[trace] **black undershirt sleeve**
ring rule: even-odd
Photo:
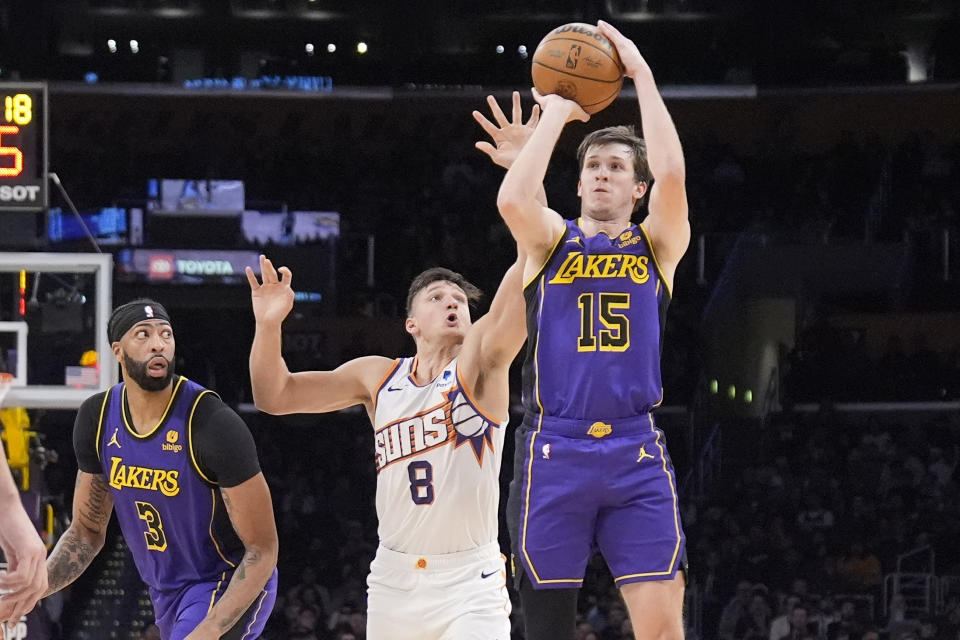
[[[97,429],[101,410],[106,392],[101,392],[85,400],[81,405],[76,416],[73,433],[73,441],[74,449],[80,471],[93,474],[103,474],[103,469],[97,451]]]
[[[238,485],[257,475],[260,471],[256,447],[250,430],[241,418],[228,406],[212,394],[207,394],[199,401],[194,414],[192,427],[193,449],[197,464],[203,473],[222,487],[230,488]]]

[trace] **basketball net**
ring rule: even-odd
[[[3,407],[3,403],[5,396],[11,387],[15,377],[11,373],[0,372],[0,407]]]

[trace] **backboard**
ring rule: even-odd
[[[107,254],[45,253],[2,252],[0,256],[0,370],[14,375],[14,380],[3,405],[33,408],[76,409],[86,398],[113,385],[118,379],[118,368],[108,342],[106,326],[112,307],[112,256]]]

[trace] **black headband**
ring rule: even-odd
[[[139,299],[120,306],[114,309],[108,322],[108,339],[111,343],[119,341],[130,328],[141,321],[154,319],[170,321],[168,313],[160,303],[149,299]]]

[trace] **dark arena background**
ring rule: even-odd
[[[108,307],[144,295],[165,302],[177,330],[177,371],[219,393],[250,425],[273,497],[280,540],[280,595],[263,637],[275,640],[359,640],[365,637],[366,572],[376,549],[375,468],[369,420],[359,407],[327,415],[268,416],[253,407],[247,359],[255,325],[243,268],[263,253],[296,272],[297,301],[284,327],[284,355],[291,370],[328,369],[360,354],[411,355],[415,349],[403,329],[406,286],[424,268],[440,265],[462,272],[491,296],[516,252],[495,205],[502,172],[472,145],[486,136],[470,115],[491,93],[504,105],[516,89],[530,111],[530,57],[540,39],[560,23],[607,20],[636,42],[653,71],[683,143],[693,239],[676,275],[662,351],[664,403],[657,413],[676,467],[690,565],[685,610],[688,639],[960,639],[960,104],[960,4],[954,0],[430,0],[407,2],[327,0],[9,0],[0,3],[0,81],[6,125],[24,127],[15,138],[0,126],[0,154],[23,153],[23,175],[0,178],[0,370],[14,371],[19,326],[29,327],[27,389],[51,384],[85,388],[83,366],[99,301]],[[46,601],[9,637],[34,640],[154,639],[152,607],[114,521],[104,550],[77,583]],[[22,459],[9,459],[30,513],[50,546],[69,522],[76,466],[71,435],[77,405],[54,393],[4,405],[5,445],[20,437]],[[545,185],[551,207],[571,217],[578,210],[576,144],[588,131],[612,124],[640,124],[635,91],[629,79],[616,102],[586,123],[571,124],[562,136]],[[579,598],[577,640],[627,640],[635,638],[612,578],[597,555]],[[23,255],[107,254],[110,296],[80,267],[34,268]],[[521,401],[517,360],[510,432],[503,457],[501,513],[505,507]],[[518,597],[514,593],[513,639],[524,638]]]

